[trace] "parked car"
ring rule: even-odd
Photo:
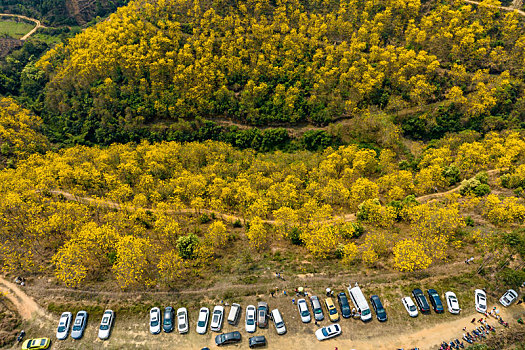
[[[177,309],[177,325],[179,333],[182,334],[186,333],[189,331],[189,327],[188,314],[187,309],[184,307],[180,307],[182,308]]]
[[[235,343],[240,342],[241,340],[241,336],[240,332],[236,331],[233,332],[225,333],[217,335],[215,338],[216,345],[219,346]]]
[[[311,318],[309,310],[305,299],[299,299],[297,303],[300,316],[303,323],[307,323],[311,321]]]
[[[199,334],[206,334],[208,322],[210,310],[206,307],[203,307],[199,310],[199,314],[196,328],[196,332]]]
[[[155,307],[150,310],[150,332],[153,334],[159,334],[161,330],[161,322],[160,309],[157,307]]]
[[[266,328],[268,324],[268,316],[269,310],[267,302],[263,302],[262,301],[258,303],[257,312],[257,324],[259,328]]]
[[[230,309],[230,311],[227,320],[230,325],[237,325],[237,324],[239,320],[241,311],[241,307],[239,304],[235,303],[233,303]]]
[[[331,297],[325,299],[325,305],[328,311],[329,317],[332,322],[336,322],[339,321],[339,314]]]
[[[210,329],[213,331],[217,332],[221,331],[224,314],[224,307],[220,305],[214,307],[213,311],[212,318],[210,325]]]
[[[345,293],[343,292],[342,292],[337,295],[338,302],[341,310],[341,314],[343,317],[344,318],[349,318],[351,315],[351,310],[349,304],[348,299]]]
[[[479,289],[475,289],[475,310],[481,313],[485,313],[487,310],[487,305],[486,294],[483,290]]]
[[[85,329],[87,324],[88,317],[88,313],[85,311],[79,311],[76,315],[73,325],[71,333],[71,337],[74,339],[78,339],[82,338]]]
[[[246,309],[246,318],[245,316],[246,331],[249,333],[254,333],[256,330],[256,310],[255,306],[251,305],[249,305]]]
[[[410,297],[404,297],[403,299],[402,297],[402,302],[409,315],[412,317],[416,317],[418,316],[418,312],[416,307],[414,303]]]
[[[510,289],[505,292],[505,293],[499,300],[499,301],[503,306],[507,307],[511,305],[517,298],[518,296],[518,294],[515,290],[511,289]]]
[[[174,312],[173,307],[169,306],[165,308],[163,318],[162,327],[164,332],[169,333],[173,331],[174,325]]]
[[[336,323],[325,327],[320,328],[315,332],[316,338],[320,341],[332,338],[341,334],[342,332],[340,325]]]
[[[387,321],[387,315],[385,310],[380,300],[379,296],[373,294],[370,298],[371,303],[374,310],[376,314],[378,321],[383,322]]]
[[[314,317],[316,321],[322,321],[324,318],[324,316],[322,308],[318,297],[316,296],[311,296],[310,299],[311,304]]]
[[[52,341],[48,338],[36,338],[34,339],[28,339],[23,342],[22,346],[22,350],[43,350],[48,349]]]
[[[430,307],[426,298],[421,289],[417,288],[412,291],[412,295],[419,309],[422,313],[430,313]]]
[[[72,313],[70,312],[63,312],[59,320],[59,323],[57,329],[56,336],[58,340],[62,340],[66,339],[68,335],[72,317]]]
[[[427,292],[430,302],[433,308],[436,313],[443,313],[444,311],[443,305],[439,295],[435,289],[428,289]]]
[[[445,294],[445,298],[447,303],[448,311],[453,314],[459,314],[461,309],[460,309],[458,300],[455,294],[456,293],[450,292],[452,291],[447,291]]]
[[[286,329],[285,324],[281,315],[278,309],[274,309],[271,313],[273,321],[274,321],[275,327],[278,335],[281,335],[285,334],[287,330]]]
[[[355,307],[360,315],[360,319],[364,322],[369,322],[372,318],[372,316],[370,308],[362,291],[357,284],[353,287],[349,286],[347,288],[350,297]]]
[[[267,342],[265,336],[254,336],[249,338],[249,347],[251,348],[255,348],[262,347],[266,346]]]
[[[102,317],[101,323],[99,327],[98,337],[103,340],[105,340],[109,338],[111,333],[111,329],[114,321],[115,315],[113,311],[109,309],[104,311],[104,313]]]

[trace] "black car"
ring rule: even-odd
[[[372,295],[370,298],[371,303],[373,308],[374,308],[378,321],[383,322],[387,321],[387,315],[385,310],[381,302],[379,297],[376,295]]]
[[[342,292],[337,295],[338,302],[341,310],[341,313],[344,318],[349,318],[351,315],[350,305],[349,305],[347,297],[345,293],[343,292]]]
[[[217,346],[225,345],[240,342],[241,340],[241,336],[240,332],[236,331],[232,332],[220,334],[215,337],[215,341]]]
[[[433,308],[436,313],[442,313],[444,312],[444,308],[441,300],[439,295],[436,290],[430,288],[427,292],[431,304]]]
[[[168,333],[173,331],[174,325],[174,311],[172,307],[169,306],[165,308],[164,313],[163,328],[164,332]]]
[[[426,298],[421,289],[415,289],[411,292],[415,300],[418,307],[422,313],[430,313],[430,307],[426,299]]]
[[[249,338],[249,347],[252,348],[264,347],[267,344],[265,336],[254,336]]]

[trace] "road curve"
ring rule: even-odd
[[[26,40],[32,35],[40,28],[44,28],[44,27],[39,20],[25,16],[21,15],[14,14],[0,13],[0,17],[13,17],[22,19],[30,21],[35,23],[35,27],[29,32],[19,39],[22,41]]]
[[[508,11],[515,11],[522,16],[525,16],[525,11],[511,7],[499,6],[484,4],[481,3],[481,2],[469,0],[464,0],[466,3],[493,8],[496,8]]]

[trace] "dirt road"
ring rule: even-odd
[[[19,39],[24,42],[26,40],[32,35],[40,28],[44,28],[44,27],[39,20],[25,16],[21,15],[2,13],[0,13],[0,17],[13,17],[30,21],[35,23],[35,27],[29,32]]]
[[[55,195],[59,195],[68,200],[73,201],[77,201],[85,204],[102,206],[113,209],[123,210],[123,209],[135,211],[136,210],[142,210],[156,212],[157,210],[153,208],[142,208],[125,205],[112,201],[103,199],[93,198],[82,196],[78,196],[74,194],[63,190],[58,189],[48,191]],[[185,213],[204,213],[217,215],[228,221],[232,222],[237,220],[244,221],[243,217],[232,214],[229,214],[207,209],[200,209],[187,208],[183,209],[171,210],[165,211],[170,214]],[[434,193],[416,197],[416,200],[420,203],[422,203],[442,198],[448,195],[459,191],[462,185],[459,185],[447,191]],[[338,215],[331,220],[349,222],[356,221],[356,215],[353,213]],[[487,170],[488,176],[494,176],[500,169]],[[275,224],[275,220],[263,220],[263,222],[270,224]]]
[[[22,319],[25,321],[29,321],[35,316],[42,317],[51,318],[40,306],[17,285],[8,281],[2,277],[0,277],[0,292],[2,293],[13,303]]]
[[[476,5],[481,6],[485,6],[493,8],[496,8],[508,11],[515,11],[522,16],[525,16],[525,11],[518,9],[513,6],[509,7],[501,6],[488,5],[484,4],[483,5],[479,2],[477,1],[467,0],[463,0],[467,3]],[[513,1],[513,4],[519,4],[519,1]]]

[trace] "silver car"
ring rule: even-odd
[[[310,299],[311,304],[315,320],[318,321],[322,321],[324,318],[324,316],[322,308],[318,297],[316,296],[311,296]]]
[[[499,301],[503,306],[507,307],[511,305],[517,298],[518,297],[518,293],[514,290],[513,289],[509,289],[499,300]]]
[[[85,311],[79,311],[76,315],[73,325],[71,333],[71,337],[74,339],[78,339],[82,338],[85,329],[87,324],[88,317],[88,313]]]

